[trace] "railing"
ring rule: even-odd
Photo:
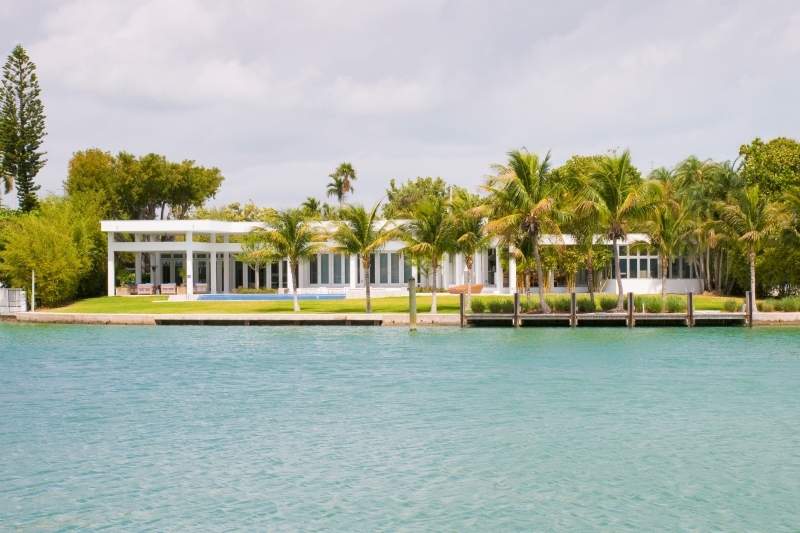
[[[13,314],[27,311],[27,304],[25,291],[23,289],[13,288],[0,288],[0,315],[7,314]]]

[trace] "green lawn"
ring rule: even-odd
[[[69,313],[132,313],[136,314],[205,313],[283,313],[292,312],[292,301],[212,301],[168,302],[166,296],[131,296],[129,297],[102,297],[86,299],[50,311]],[[358,299],[346,300],[309,300],[300,302],[302,312],[313,313],[346,313],[363,312],[365,308],[364,300]],[[408,297],[373,298],[373,311],[377,313],[402,313],[408,311]],[[744,300],[737,298],[706,296],[695,296],[695,309],[700,310],[722,310],[724,301],[734,298],[740,306]],[[458,313],[459,297],[450,295],[438,295],[438,312],[443,313]],[[418,299],[418,312],[429,312],[431,297],[421,295]],[[510,298],[510,296],[488,296],[479,296],[485,299]]]
[[[292,312],[292,301],[210,301],[168,302],[166,296],[126,296],[122,297],[101,297],[82,300],[67,306],[50,310],[55,312],[74,313],[139,313],[158,314],[181,313],[277,313]],[[314,313],[349,313],[366,311],[364,299],[349,299],[347,300],[310,300],[300,301],[301,312]],[[392,297],[390,298],[374,298],[372,302],[373,312],[378,313],[408,312],[408,297]],[[459,297],[451,295],[438,295],[438,313],[458,313]],[[431,298],[419,296],[418,301],[418,312],[429,312]]]

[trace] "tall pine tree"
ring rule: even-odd
[[[21,45],[17,45],[10,54],[3,68],[0,119],[0,168],[7,193],[12,179],[16,187],[19,208],[24,211],[30,211],[38,205],[36,192],[40,187],[34,183],[34,178],[46,162],[45,155],[40,149],[45,134],[45,122],[44,107],[40,98],[40,89],[35,65],[30,59]]]

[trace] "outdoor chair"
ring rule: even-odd
[[[150,295],[154,294],[154,289],[153,284],[149,283],[143,284],[137,284],[135,287],[135,294],[140,295]]]
[[[177,294],[177,288],[176,284],[172,283],[166,283],[160,285],[160,293],[163,295],[173,295]]]

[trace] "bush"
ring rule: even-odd
[[[591,313],[596,311],[595,306],[589,297],[578,297],[576,304],[578,313]]]
[[[774,301],[766,300],[765,301],[759,302],[757,303],[757,307],[759,311],[764,312],[771,312],[775,311],[775,306]]]
[[[668,295],[665,302],[667,312],[672,313],[682,313],[686,312],[687,308],[687,303],[685,298],[675,295]]]
[[[664,307],[665,303],[663,299],[659,296],[647,296],[642,298],[639,307],[641,309],[643,303],[645,311],[649,313],[660,313],[664,311]]]
[[[786,297],[786,298],[775,300],[767,300],[773,306],[775,311],[790,312],[796,312],[800,310],[800,297]]]
[[[570,296],[551,296],[546,298],[548,304],[552,311],[564,313],[570,311]]]
[[[733,299],[728,299],[723,302],[723,307],[724,311],[729,312],[735,312],[739,309],[739,305],[737,301]]]
[[[506,298],[501,299],[499,298],[488,300],[487,305],[490,313],[513,313],[513,300]]]
[[[483,299],[473,298],[471,301],[471,311],[474,313],[485,313],[486,305]]]
[[[276,289],[262,287],[257,289],[255,288],[251,288],[239,287],[234,290],[235,293],[240,294],[273,294],[278,293]]]
[[[617,302],[617,296],[605,295],[600,297],[599,301],[601,310],[606,311],[610,311],[616,308]]]

